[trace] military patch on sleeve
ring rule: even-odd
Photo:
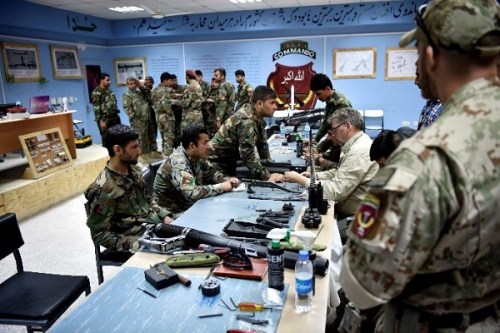
[[[363,201],[357,211],[353,222],[351,231],[360,238],[364,238],[370,235],[375,228],[377,224],[375,223],[378,217],[380,208],[380,198],[373,194],[367,193],[365,196]]]
[[[107,214],[108,210],[108,206],[100,202],[99,203],[98,202],[94,208],[94,212],[102,216],[105,216]]]
[[[181,188],[184,189],[193,189],[196,183],[194,177],[190,174],[186,172],[187,173],[183,173],[183,175],[181,183]]]

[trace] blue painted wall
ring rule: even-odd
[[[159,81],[160,72],[167,71],[177,74],[180,84],[184,79],[184,69],[191,68],[204,70],[206,80],[211,79],[213,68],[224,65],[228,74],[227,78],[234,82],[234,70],[241,68],[246,71],[248,81],[254,85],[265,84],[269,74],[275,70],[276,63],[292,66],[300,66],[312,61],[315,72],[323,72],[333,78],[333,49],[340,48],[371,47],[376,49],[376,77],[368,79],[333,79],[334,87],[347,96],[358,110],[380,108],[386,111],[386,128],[398,128],[405,121],[415,122],[424,103],[418,89],[411,80],[385,81],[385,50],[389,47],[396,47],[401,34],[412,27],[415,10],[424,0],[345,5],[302,7],[282,9],[171,17],[161,20],[143,19],[110,21],[20,1],[11,1],[4,5],[0,17],[0,35],[2,41],[36,44],[39,50],[42,74],[49,82],[44,84],[36,83],[6,83],[4,71],[1,71],[1,99],[4,103],[18,100],[28,106],[30,96],[47,94],[53,97],[73,96],[78,99],[70,108],[78,110],[75,118],[84,121],[84,126],[97,143],[100,139],[88,99],[87,80],[55,80],[52,75],[49,45],[77,46],[83,70],[88,65],[98,65],[112,76],[112,88],[115,92],[120,106],[125,87],[115,85],[116,78],[113,67],[113,58],[136,57],[146,57],[147,73]],[[288,55],[274,62],[272,55],[280,49],[280,44],[291,39],[298,39],[308,42],[310,50],[316,51],[316,59],[300,55]],[[127,123],[126,116],[122,113],[122,122]]]

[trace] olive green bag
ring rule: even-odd
[[[165,264],[172,268],[177,267],[197,267],[212,266],[220,262],[220,258],[218,255],[211,253],[194,253],[192,254],[182,254],[174,255],[165,260]]]

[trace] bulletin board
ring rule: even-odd
[[[333,49],[334,70],[333,75],[334,79],[347,78],[376,78],[376,48],[347,48],[345,49]]]
[[[30,170],[27,175],[27,178],[32,178],[36,179],[73,165],[73,161],[59,127],[36,132],[19,136],[20,141],[30,166]]]
[[[385,80],[414,80],[415,78],[416,67],[415,63],[418,59],[418,54],[416,48],[387,48],[386,51],[385,66],[386,64]]]

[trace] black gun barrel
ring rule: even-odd
[[[252,244],[215,235],[198,230],[176,225],[159,223],[161,224],[156,224],[154,233],[158,237],[168,238],[185,234],[185,245],[188,247],[196,248],[201,244],[207,244],[216,247],[226,247],[230,248],[232,252],[236,252],[240,254],[254,253],[261,258],[265,258],[267,254],[267,247],[260,245]],[[317,275],[325,276],[327,273],[329,264],[329,260],[319,257],[318,256],[314,262],[314,268]],[[285,267],[293,269],[298,259],[298,253],[289,251],[284,251]]]

